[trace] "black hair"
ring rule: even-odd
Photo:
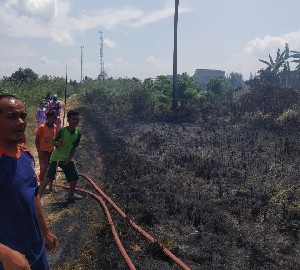
[[[13,98],[21,101],[22,102],[18,97],[12,94],[2,93],[0,93],[0,101],[4,99],[8,99]],[[0,113],[2,110],[0,106],[0,108]]]
[[[68,110],[67,117],[68,118],[69,118],[74,115],[79,115],[79,112],[76,110],[70,110],[69,112]]]
[[[52,116],[56,118],[57,116],[57,114],[55,110],[51,110],[51,111],[46,112],[46,118],[51,117]]]
[[[21,99],[16,96],[12,94],[2,93],[0,93],[0,100],[8,98],[14,98],[19,100]]]

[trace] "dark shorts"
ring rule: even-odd
[[[50,269],[48,264],[47,255],[46,257],[46,252],[44,252],[42,256],[34,263],[35,264],[31,266],[31,270],[48,270]]]
[[[79,176],[78,171],[73,161],[71,161],[68,165],[64,165],[64,161],[60,161],[58,164],[58,168],[59,166],[63,171],[68,182],[77,181],[79,180]],[[56,171],[57,167],[57,161],[51,161],[49,164],[45,178],[52,179],[50,180],[55,180]]]

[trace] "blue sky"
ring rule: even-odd
[[[172,74],[174,0],[0,0],[0,77],[10,75],[20,67],[24,68],[29,67],[40,75],[64,76],[66,65],[68,69],[68,78],[79,81],[81,73],[81,46],[83,46],[83,76],[96,78],[100,71],[100,28],[103,32],[104,44],[104,67],[109,77],[136,77],[141,79]],[[234,72],[242,73],[245,79],[249,79],[250,71],[254,74],[261,68],[266,66],[257,59],[268,60],[268,53],[275,57],[277,49],[283,50],[286,42],[292,50],[300,50],[300,25],[299,20],[300,0],[294,0],[188,0],[180,0],[178,31],[178,73],[186,72],[192,76],[197,68],[221,69],[227,73]]]

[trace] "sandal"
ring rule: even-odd
[[[84,197],[78,194],[75,194],[71,197],[67,197],[66,200],[68,201],[72,201],[84,199],[82,198]]]

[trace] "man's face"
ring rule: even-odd
[[[27,114],[25,111],[25,107],[20,100],[13,98],[9,97],[0,100],[0,141],[5,142],[13,143],[21,141],[24,137],[25,127],[26,129],[26,120]]]
[[[79,115],[71,115],[67,120],[69,124],[70,127],[76,128],[78,126],[79,122]]]

